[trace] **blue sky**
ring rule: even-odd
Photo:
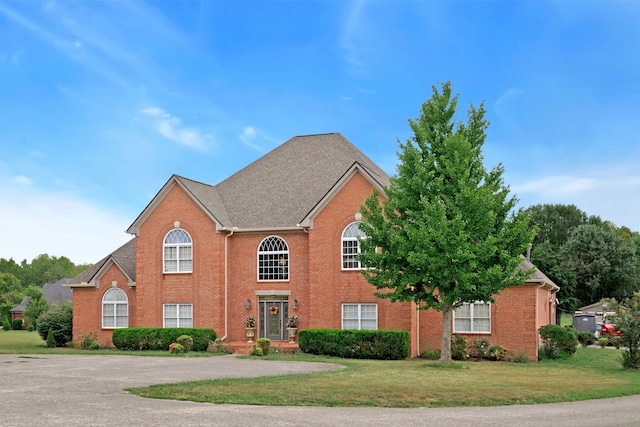
[[[95,262],[131,238],[124,232],[173,173],[214,185],[294,135],[340,132],[391,175],[395,173],[397,142],[411,136],[407,119],[416,117],[432,86],[451,79],[454,91],[460,93],[460,117],[464,119],[467,106],[485,101],[490,126],[484,149],[486,166],[505,165],[505,181],[524,207],[541,203],[574,204],[584,211],[638,231],[640,223],[640,2],[516,1],[152,1],[9,1],[0,3],[0,220],[1,226],[0,257],[30,260],[42,253],[69,257],[74,263]]]

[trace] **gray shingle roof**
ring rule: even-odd
[[[549,285],[553,288],[559,289],[559,287],[529,260],[523,257],[523,259],[519,265],[519,269],[526,270],[533,268],[534,270],[530,277],[528,281],[533,282],[544,283]]]
[[[295,227],[323,198],[346,172],[356,163],[364,169],[382,186],[390,185],[388,175],[338,132],[329,134],[298,136],[292,138],[215,186],[211,186],[181,177],[177,177],[182,183],[224,227],[261,228]]]
[[[70,281],[71,284],[75,284],[88,283],[92,281],[100,270],[109,260],[113,260],[133,282],[135,281],[136,275],[136,263],[135,238],[129,241],[119,248],[93,265]]]
[[[72,300],[72,290],[67,287],[62,286],[69,283],[73,280],[69,278],[64,278],[54,283],[48,283],[44,284],[42,289],[45,297],[50,304],[57,303],[62,303],[67,302]]]

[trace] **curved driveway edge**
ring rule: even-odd
[[[238,359],[233,355],[203,358],[175,358],[120,356],[48,355],[0,355],[0,425],[5,426],[133,426],[137,427],[174,425],[193,426],[328,426],[338,425],[411,426],[437,425],[442,426],[580,426],[640,426],[640,396],[569,403],[472,408],[410,409],[299,407],[278,407],[208,404],[167,400],[146,399],[123,392],[123,388],[173,382],[230,377],[245,377],[288,374],[337,369],[339,365],[304,362],[292,362]],[[304,393],[304,384],[300,384],[300,392]]]

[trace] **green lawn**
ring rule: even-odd
[[[125,355],[148,356],[181,357],[209,357],[218,355],[214,353],[198,352],[191,352],[184,355],[178,355],[172,354],[167,351],[122,351],[114,349],[90,350],[77,349],[69,347],[55,348],[48,348],[37,332],[30,332],[25,330],[19,331],[4,331],[0,329],[0,354],[71,354],[94,355]]]
[[[455,362],[448,366],[419,359],[395,361],[352,360],[317,357],[306,355],[279,355],[273,358],[281,360],[306,360],[338,363],[346,366],[345,370],[309,374],[249,379],[226,379],[162,385],[128,389],[129,392],[145,397],[234,404],[275,405],[391,407],[409,408],[416,407],[488,406],[499,405],[544,403],[613,397],[640,393],[640,372],[623,371],[618,361],[620,350],[580,348],[575,356],[565,361],[547,361],[525,364],[502,362]]]
[[[417,359],[397,361],[354,360],[330,358],[301,354],[288,355],[284,354],[270,355],[264,359],[328,362],[342,364],[347,368],[337,371],[275,377],[212,380],[128,389],[131,393],[146,397],[217,403],[271,405],[392,407],[430,407],[481,406],[541,403],[590,399],[640,394],[640,372],[622,370],[619,360],[621,349],[579,348],[577,354],[566,360],[523,364],[502,362],[455,362],[449,365]],[[48,349],[36,333],[21,331],[0,331],[0,353],[48,353],[162,355],[168,356],[169,352],[119,352],[111,350],[92,351],[68,349]]]

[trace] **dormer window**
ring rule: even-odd
[[[177,228],[170,231],[166,236],[164,240],[163,251],[163,269],[164,273],[191,273],[193,268],[192,249],[192,240],[189,234],[183,229]]]

